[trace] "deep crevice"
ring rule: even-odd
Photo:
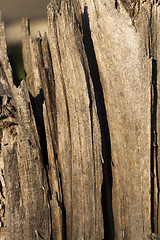
[[[30,98],[32,106],[33,112],[35,118],[38,134],[39,136],[41,149],[43,162],[42,163],[44,167],[45,174],[47,179],[48,191],[48,203],[50,207],[50,213],[51,227],[52,225],[52,217],[51,210],[50,201],[52,198],[52,192],[49,180],[48,171],[48,158],[47,145],[45,129],[44,121],[43,116],[43,109],[44,97],[43,90],[41,89],[39,94],[35,97],[32,96],[30,92]],[[52,235],[52,226],[51,228],[51,233],[50,240],[53,240]]]
[[[30,92],[30,98],[34,115],[36,123],[38,133],[40,140],[41,149],[43,158],[43,164],[45,168],[48,164],[48,159],[47,146],[45,130],[43,115],[43,107],[44,99],[43,90],[41,89],[39,94],[35,97],[32,96]]]
[[[64,199],[62,184],[62,179],[61,174],[59,171],[59,176],[61,188],[62,199],[61,203],[58,199],[58,195],[57,197],[57,201],[59,206],[62,211],[63,215],[62,213],[62,227],[63,225],[62,238],[65,240],[66,240],[67,236],[67,232],[66,221],[66,210],[63,199]]]
[[[82,15],[83,35],[83,41],[88,61],[90,72],[91,77],[93,84],[96,102],[98,116],[100,125],[102,145],[102,153],[104,162],[103,167],[103,175],[102,198],[102,203],[104,222],[104,231],[105,239],[109,240],[113,240],[115,237],[114,228],[114,224],[112,206],[112,181],[111,158],[111,147],[110,136],[107,117],[102,87],[101,85],[99,71],[93,44],[91,34],[87,7],[85,6],[84,10],[84,14]]]
[[[157,61],[154,59],[152,59],[152,75],[151,94],[151,229],[153,233],[158,233],[158,217],[159,199],[159,184],[158,165],[158,153],[157,134]],[[155,204],[155,183],[158,190],[156,198],[157,198],[157,204]],[[156,176],[154,175],[155,173],[156,175]]]
[[[59,176],[61,189],[62,197],[62,201],[61,203],[63,207],[62,210],[62,214],[63,230],[64,230],[63,235],[64,233],[63,238],[65,240],[67,237],[67,232],[66,227],[67,229],[66,214],[66,210],[64,200],[63,188],[63,184],[60,170],[59,172]],[[65,100],[66,108],[67,117],[68,127],[68,131],[70,142],[70,146],[72,145],[71,142],[72,136],[71,132],[70,117],[69,106],[68,101],[66,88],[64,79],[63,78],[62,76],[62,83],[64,96]],[[70,162],[71,164],[71,184],[72,182],[72,161]],[[72,206],[72,202],[70,203],[71,207],[71,212],[73,212]],[[70,156],[72,156],[72,149],[70,149]],[[71,191],[71,200],[72,198],[72,190]],[[72,188],[72,186],[70,187]]]
[[[56,175],[58,183],[59,188],[59,192],[61,196],[59,199],[58,194],[57,192],[56,196],[56,199],[59,206],[62,212],[62,224],[63,228],[62,233],[62,238],[65,240],[66,238],[66,211],[64,203],[64,199],[62,183],[62,178],[59,166],[58,159],[58,143],[57,122],[57,115],[56,98],[55,87],[55,83],[52,60],[50,49],[48,42],[48,39],[45,47],[45,51],[42,51],[43,47],[41,39],[39,42],[39,50],[41,54],[40,55],[42,56],[41,63],[45,71],[47,83],[46,85],[44,81],[42,83],[42,87],[44,91],[44,99],[46,96],[46,103],[47,113],[51,111],[51,120],[49,116],[48,117],[49,124],[51,135],[52,143],[54,155],[54,159],[56,168]],[[50,189],[51,195],[53,194],[53,190],[52,181],[51,183],[48,175],[48,184]],[[53,233],[54,235],[54,226],[53,228],[54,223],[52,219],[52,212],[51,215],[51,224]],[[48,54],[47,65],[45,63],[46,60],[44,60]],[[51,211],[55,211],[53,210],[51,206]],[[51,239],[52,240],[53,239],[53,235]],[[59,57],[61,57],[60,54]]]
[[[118,2],[119,1],[115,0],[115,7],[117,10],[118,6]]]

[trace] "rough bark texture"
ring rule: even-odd
[[[48,7],[48,33],[41,37],[39,33],[34,41],[30,37],[28,20],[22,19],[23,42],[23,55],[26,78],[17,87],[13,82],[10,65],[8,61],[3,23],[0,19],[0,99],[1,103],[0,124],[1,129],[0,134],[1,143],[0,156],[0,205],[1,239],[81,239],[134,240],[159,239],[160,220],[159,199],[159,186],[160,162],[158,149],[160,144],[159,129],[160,116],[159,97],[159,27],[159,1],[141,0],[120,1],[90,0],[76,0],[60,1],[51,1]]]

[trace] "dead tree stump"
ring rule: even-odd
[[[48,33],[43,36],[39,33],[36,39],[32,40],[29,31],[29,23],[27,19],[22,19],[22,49],[26,79],[21,81],[19,85],[15,84],[7,54],[7,49],[3,22],[0,16],[0,169],[0,239],[29,240],[33,239],[58,240],[70,239],[101,240],[134,240],[159,239],[160,230],[159,189],[159,175],[160,171],[159,162],[159,121],[159,45],[159,1],[150,0],[110,1],[101,0],[97,1],[89,0],[59,0],[51,1],[48,7]]]

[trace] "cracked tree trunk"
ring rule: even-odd
[[[160,26],[159,1],[141,0],[126,1],[86,0],[51,1],[48,7],[48,33],[43,36],[38,34],[36,40],[31,39],[28,20],[22,19],[23,47],[23,57],[26,74],[26,80],[21,81],[20,85],[14,83],[8,57],[3,22],[0,18],[0,139],[1,143],[0,154],[0,166],[1,170],[0,179],[0,239],[28,240],[33,239],[58,240],[65,239],[122,240],[135,240],[160,239],[159,180],[160,169],[159,148],[160,141],[159,70],[160,34],[158,30]]]

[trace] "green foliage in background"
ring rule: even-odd
[[[14,81],[16,85],[20,85],[19,84],[22,79],[25,79],[25,73],[23,64],[22,53],[22,45],[20,44],[15,44],[13,45],[9,45],[8,48],[8,54],[12,69],[13,77]]]

